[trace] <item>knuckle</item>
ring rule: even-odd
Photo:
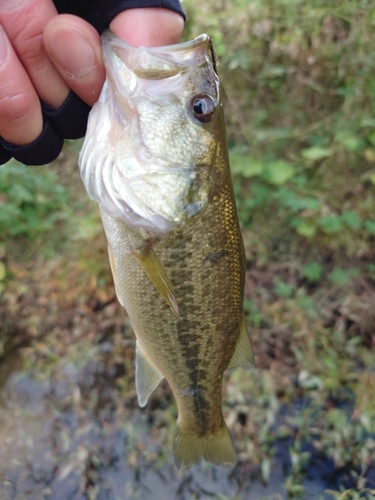
[[[35,110],[36,103],[32,95],[26,91],[16,89],[11,92],[5,93],[1,92],[4,89],[0,89],[0,117],[2,122],[13,123],[22,120]]]
[[[13,44],[17,52],[23,61],[25,65],[29,66],[30,68],[35,67],[38,69],[40,65],[45,59],[46,56],[44,50],[43,42],[43,38],[41,33],[36,33],[33,31],[29,31],[25,30],[24,32],[21,31],[18,36],[14,39]]]
[[[43,126],[42,114],[38,98],[34,99],[33,92],[16,91],[7,95],[2,94],[0,88],[0,135],[8,142],[19,145],[24,144],[28,144],[32,142],[37,138],[41,131]]]

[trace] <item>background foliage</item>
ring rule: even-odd
[[[191,19],[187,36],[192,37],[206,30],[213,38],[220,63],[219,69],[225,92],[231,162],[240,218],[243,225],[248,256],[247,309],[260,365],[288,375],[278,380],[274,372],[273,390],[287,400],[303,399],[303,409],[291,452],[294,480],[301,470],[308,470],[312,449],[303,455],[302,442],[307,439],[334,459],[337,468],[349,464],[357,478],[355,487],[361,490],[367,482],[362,478],[374,460],[375,394],[371,387],[374,381],[375,313],[374,248],[375,226],[375,125],[374,46],[375,5],[368,1],[239,1],[233,2],[184,2]],[[269,425],[265,424],[268,432],[265,443],[273,440]],[[270,359],[265,363],[265,352]]]
[[[288,227],[303,238],[297,241],[318,241],[326,248],[345,251],[348,255],[369,251],[375,232],[375,220],[372,208],[375,178],[374,64],[373,60],[375,11],[372,2],[266,1],[207,2],[198,10],[195,2],[184,2],[192,20],[186,36],[195,36],[202,31],[208,31],[214,40],[227,99],[228,131],[233,172],[237,178],[237,191],[242,222],[249,225],[255,218],[267,219],[269,231],[276,239]]]
[[[375,498],[375,77],[375,4],[369,0],[205,0],[184,0],[188,19],[183,38],[189,39],[207,31],[213,38],[223,85],[232,173],[248,260],[245,309],[258,367],[250,374],[239,371],[232,373],[226,387],[224,412],[240,453],[239,482],[256,471],[267,482],[277,462],[280,442],[288,447],[288,464],[284,487],[291,498],[305,498],[305,480],[319,460],[338,480],[341,490],[330,493],[334,498]],[[50,353],[65,352],[48,334],[59,325],[70,339],[92,338],[95,323],[80,328],[82,319],[113,306],[113,290],[106,261],[104,240],[98,216],[79,183],[76,164],[78,147],[71,144],[54,164],[44,169],[32,170],[12,162],[0,168],[0,339],[4,352],[8,351],[9,336],[16,331],[21,343],[38,341],[28,371],[48,374],[57,358]],[[164,417],[163,397],[159,392],[152,409],[161,430],[170,427],[170,417]],[[130,367],[125,380],[115,382],[129,404],[134,387]],[[95,339],[116,329],[118,342],[120,328],[129,329],[126,317],[107,329],[101,321]],[[44,276],[40,300],[32,307],[40,276]],[[105,358],[110,366],[119,362],[118,350],[115,358]],[[46,347],[40,349],[41,337]]]

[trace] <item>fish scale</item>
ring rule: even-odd
[[[245,271],[245,256],[236,209],[229,167],[224,120],[210,38],[204,35],[191,42],[169,47],[142,50],[143,59],[138,64],[133,49],[111,35],[105,35],[103,43],[104,57],[109,80],[122,87],[112,89],[108,86],[90,116],[87,135],[80,159],[82,177],[89,193],[100,205],[103,224],[107,236],[110,260],[118,298],[128,313],[137,338],[136,353],[136,386],[140,405],[144,407],[149,396],[164,376],[168,381],[177,403],[178,415],[173,449],[177,466],[189,466],[203,458],[217,465],[232,466],[236,463],[236,453],[221,411],[223,372],[230,366],[249,368],[253,360],[243,313],[243,294]],[[204,105],[216,107],[205,123],[199,123],[189,108],[195,95],[206,100]],[[173,151],[180,146],[178,161],[183,166],[170,165],[171,178],[165,164],[170,155],[160,156],[171,144]],[[100,120],[104,117],[110,121],[113,131],[107,142],[101,134],[109,126],[101,127]],[[134,67],[119,67],[118,47]],[[133,177],[138,176],[136,190],[147,189],[138,200],[131,191]],[[151,102],[148,110],[147,97],[161,108],[163,120],[155,122],[155,105]],[[129,161],[127,148],[133,152],[135,143],[143,152]],[[111,117],[112,100],[121,94],[115,116]],[[143,120],[129,117],[130,108],[137,113],[137,104]],[[168,181],[164,186],[154,180],[161,172]],[[114,136],[125,142],[110,149]],[[163,73],[163,56],[168,59],[168,74]],[[168,95],[168,78],[173,78],[173,93]],[[120,115],[124,128],[120,135],[116,121]],[[105,171],[108,164],[113,169],[116,182],[111,183],[111,172]],[[164,74],[163,89],[165,100],[159,86]],[[134,85],[134,75],[141,79],[139,85]],[[124,186],[117,184],[129,174]],[[181,94],[177,79],[181,72]],[[171,131],[174,127],[177,132],[171,141]],[[116,168],[120,169],[123,177],[116,176]],[[125,105],[121,116],[121,102],[130,102]],[[127,207],[127,194],[132,206]],[[117,155],[125,151],[123,159]],[[156,73],[159,63],[161,74]],[[166,197],[162,203],[158,197]],[[137,209],[136,203],[144,204]],[[147,96],[142,92],[147,87]]]

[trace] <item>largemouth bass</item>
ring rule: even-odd
[[[159,48],[133,48],[107,31],[102,38],[107,78],[98,102],[91,111],[86,137],[79,160],[82,178],[90,197],[98,202],[108,243],[109,256],[118,298],[128,313],[136,335],[136,387],[140,406],[145,406],[149,396],[163,377],[167,379],[177,402],[178,412],[174,443],[175,464],[189,466],[202,458],[216,465],[235,466],[236,455],[231,436],[223,418],[221,408],[223,372],[230,366],[250,367],[254,362],[243,313],[243,296],[245,269],[245,257],[233,193],[228,158],[225,127],[215,57],[210,37],[203,35],[190,42]]]

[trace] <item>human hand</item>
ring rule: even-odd
[[[67,14],[58,15],[52,0],[0,0],[0,135],[6,142],[2,141],[3,147],[0,151],[0,163],[5,163],[12,155],[27,164],[48,163],[60,153],[64,138],[76,138],[84,135],[87,117],[90,108],[98,99],[105,77],[99,34],[91,25],[81,18]],[[126,9],[112,20],[110,27],[117,35],[132,45],[156,46],[177,43],[183,30],[183,18],[175,12],[159,8]],[[63,118],[59,117],[64,102]],[[71,89],[76,95],[70,94]]]

